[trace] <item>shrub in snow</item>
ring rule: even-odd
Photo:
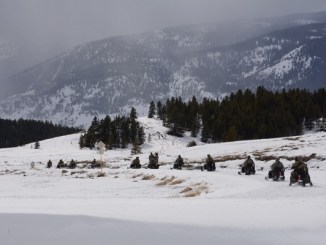
[[[197,143],[194,141],[190,141],[187,145],[187,147],[190,147],[197,146]]]

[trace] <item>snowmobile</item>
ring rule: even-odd
[[[148,164],[147,168],[150,169],[159,169],[159,165],[157,164],[149,163],[151,164]]]
[[[247,168],[243,166],[241,167],[241,171],[238,171],[238,173],[240,176],[243,172],[245,175],[254,175],[256,173],[255,166],[256,165],[254,165],[247,167]]]
[[[174,163],[173,168],[174,169],[181,170],[184,164],[179,163],[175,162],[177,163]]]
[[[265,176],[265,179],[268,180],[272,179],[274,181],[284,181],[285,179],[284,173],[284,169],[279,170],[274,171],[274,172],[273,174],[273,170],[271,170],[269,171],[267,176]]]
[[[128,167],[131,169],[139,169],[142,167],[140,166],[142,165],[133,163]]]
[[[207,170],[209,172],[217,170],[216,169],[215,163],[211,164],[205,164],[203,165],[205,166],[201,167],[201,171]]]
[[[313,182],[312,184],[309,173],[303,174],[296,174],[298,175],[292,174],[293,172],[291,174],[289,186],[291,186],[296,183],[299,185],[303,185],[301,186],[305,187],[307,183],[308,184],[311,186],[313,186]]]

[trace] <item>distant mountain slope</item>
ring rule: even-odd
[[[326,52],[325,48],[326,42],[326,24],[312,24],[279,31],[271,33],[231,46],[204,51],[189,55],[186,59],[183,69],[187,71],[187,77],[195,77],[202,80],[206,79],[206,83],[212,91],[221,91],[226,92],[233,91],[240,88],[246,88],[255,89],[257,86],[262,85],[269,89],[275,90],[285,88],[301,88],[314,89],[326,86],[325,76],[326,70],[325,64],[326,60]],[[204,69],[207,76],[200,76]]]
[[[181,96],[186,99],[190,98],[194,95],[199,98],[208,97],[218,97],[235,90],[242,88],[254,89],[260,85],[273,89],[297,87],[312,89],[325,86],[325,64],[326,60],[325,47],[326,24],[321,23],[308,25],[303,24],[318,21],[308,18],[304,19],[300,14],[294,16],[277,19],[270,23],[264,19],[251,25],[244,22],[242,26],[238,24],[239,36],[228,30],[221,31],[215,24],[173,28],[133,36],[109,38],[81,45],[63,54],[15,75],[3,83],[2,98],[0,105],[0,117],[16,118],[20,117],[47,120],[77,126],[88,123],[93,116],[120,112],[132,105],[141,108],[145,106],[147,111],[150,100],[163,100],[171,96]],[[265,34],[240,43],[222,47],[224,32],[229,43],[234,34],[234,43],[244,37],[247,30],[248,37],[261,32]],[[268,30],[287,25],[296,25],[288,29],[267,33]]]

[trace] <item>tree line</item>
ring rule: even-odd
[[[51,138],[70,134],[75,133],[81,130],[77,128],[63,126],[55,124],[51,122],[45,121],[46,122],[35,120],[28,120],[20,119],[18,120],[0,119],[0,148],[13,147],[20,146],[32,142],[36,142],[42,140]]]
[[[255,93],[247,89],[244,91],[240,90],[225,97],[221,100],[204,98],[201,103],[194,97],[189,102],[183,102],[181,98],[169,98],[163,105],[160,101],[156,104],[152,101],[149,107],[148,118],[154,117],[155,113],[163,122],[163,125],[169,128],[168,133],[178,136],[183,136],[185,131],[191,131],[191,136],[195,137],[200,133],[201,141],[206,142],[225,142],[230,141],[280,137],[297,135],[302,134],[304,127],[311,129],[318,125],[321,130],[325,130],[326,106],[326,90],[322,89],[312,92],[308,90],[293,89],[273,92],[267,90],[263,87],[258,87]]]
[[[86,132],[81,135],[79,142],[80,148],[89,147],[90,149],[94,148],[97,142],[102,141],[107,147],[107,149],[126,148],[128,144],[132,144],[135,152],[133,153],[137,153],[140,151],[140,147],[145,141],[145,136],[144,129],[137,120],[137,113],[135,108],[132,108],[129,116],[115,116],[113,120],[109,115],[100,120],[96,116],[92,121],[91,125]]]

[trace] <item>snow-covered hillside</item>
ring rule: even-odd
[[[101,158],[96,150],[80,149],[78,145],[79,134],[40,141],[41,149],[33,149],[33,143],[22,147],[0,149],[0,238],[5,245],[22,244],[86,244],[126,244],[130,242],[134,244],[294,244],[324,244],[326,223],[326,171],[326,132],[314,132],[295,137],[213,144],[201,144],[196,138],[198,145],[194,147],[185,147],[192,137],[177,138],[166,135],[160,121],[155,119],[139,118],[147,135],[151,135],[151,142],[146,142],[139,157],[142,164],[147,165],[149,152],[159,152],[159,170],[143,169],[132,170],[127,167],[135,156],[130,156],[130,149],[106,151],[104,155],[106,166],[103,170],[105,177],[98,177],[99,169],[82,168],[82,162],[77,169],[64,171],[54,168],[61,158],[67,163],[72,159],[83,162]],[[307,162],[314,187],[288,186],[290,170],[285,171],[286,182],[266,181],[264,178],[274,160],[264,161],[279,156],[286,167],[291,166],[293,157],[298,155],[312,158]],[[216,160],[217,172],[203,172],[199,170],[172,170],[173,162],[179,154],[192,166],[202,166],[207,153]],[[237,175],[238,165],[242,163],[248,154],[255,159],[257,174],[252,176]],[[46,163],[50,158],[55,166],[46,170]],[[31,169],[31,162],[35,162],[35,167]]]
[[[204,98],[220,98],[228,93],[248,88],[254,91],[258,86],[263,86],[267,89],[276,90],[295,88],[303,88],[312,90],[325,87],[326,55],[325,51],[326,39],[326,23],[301,25],[278,31],[265,27],[247,36],[243,34],[233,40],[230,36],[226,39],[233,45],[221,46],[223,42],[218,38],[225,36],[224,33],[237,33],[238,28],[247,33],[247,29],[254,30],[257,22],[239,26],[231,31],[215,25],[208,25],[173,28],[131,36],[109,38],[84,44],[2,81],[0,93],[0,117],[13,119],[26,118],[45,120],[72,126],[86,126],[93,117],[118,113],[125,113],[124,109],[133,106],[146,109],[151,101],[165,101],[173,96],[188,100],[195,96],[200,100]]]

